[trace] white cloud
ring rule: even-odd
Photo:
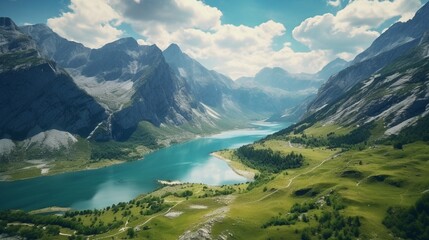
[[[335,14],[326,14],[309,18],[304,21],[293,30],[293,37],[310,48],[307,52],[295,52],[290,43],[285,43],[280,50],[273,50],[274,39],[284,35],[287,30],[283,24],[270,20],[253,27],[240,25],[223,24],[221,20],[222,13],[219,9],[206,5],[203,1],[197,0],[72,0],[68,12],[62,13],[59,17],[48,20],[48,25],[55,31],[66,38],[80,42],[91,47],[99,47],[120,37],[124,34],[119,28],[121,23],[127,23],[142,37],[137,41],[141,44],[157,44],[162,50],[172,43],[176,43],[188,54],[208,67],[235,78],[242,76],[251,76],[264,67],[281,67],[292,73],[303,72],[311,73],[317,71],[331,60],[338,56],[351,60],[355,55],[366,48],[380,34],[375,29],[388,20],[398,16],[403,21],[411,18],[421,4],[419,0],[351,0],[346,7]],[[334,6],[341,6],[341,0],[328,0],[328,4]]]
[[[420,0],[395,0],[391,1],[385,0],[352,0],[345,8],[339,11],[334,15],[329,13],[308,18],[293,30],[293,37],[313,50],[332,50],[337,56],[346,57],[349,61],[357,54],[368,47],[380,34],[376,29],[389,20],[399,16],[401,22],[412,18],[417,9],[421,6]]]
[[[272,67],[279,66],[291,72],[316,72],[327,63],[330,58],[329,54],[324,51],[315,51],[299,53],[292,50],[289,43],[286,43],[280,50],[274,51],[272,45],[274,38],[283,35],[287,29],[281,24],[271,20],[254,27],[250,27],[242,25],[238,26],[226,24],[217,27],[215,31],[211,32],[194,29],[186,29],[173,32],[168,36],[171,42],[178,43],[181,48],[192,57],[199,61],[207,67],[228,75],[234,78],[253,75],[263,67]]]
[[[69,7],[71,11],[62,13],[59,17],[47,19],[47,25],[60,35],[68,39],[83,43],[85,45],[92,48],[99,47],[107,43],[115,40],[119,38],[123,35],[123,32],[116,27],[120,24],[120,15],[109,5],[107,0],[71,0],[71,3]]]
[[[191,29],[212,30],[221,25],[220,19],[222,14],[217,8],[211,7],[198,0],[165,0],[161,1],[157,0],[136,1],[132,0],[111,0],[110,3],[115,10],[122,16],[124,21],[130,24],[136,32],[146,37],[148,42],[156,43],[159,47],[164,47],[170,43],[169,36],[172,32],[183,29]]]
[[[341,0],[328,0],[327,3],[329,5],[335,7],[339,7],[341,4]]]

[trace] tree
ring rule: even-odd
[[[54,236],[59,235],[60,231],[60,227],[56,226],[54,226],[50,225],[46,227],[46,230],[49,235],[53,235]]]
[[[400,142],[396,142],[398,143],[394,143],[393,146],[394,149],[402,150],[403,148],[403,144]]]
[[[311,240],[311,237],[308,231],[306,230],[304,230],[301,235],[301,240]]]
[[[134,238],[135,236],[135,232],[133,228],[128,228],[127,232],[127,236],[130,238]]]

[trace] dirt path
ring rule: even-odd
[[[136,228],[139,228],[143,226],[149,222],[153,219],[161,215],[164,215],[168,213],[175,207],[181,203],[183,202],[183,200],[178,202],[173,206],[168,209],[168,210],[163,213],[159,213],[159,214],[153,216],[144,222],[136,226]]]
[[[337,157],[341,154],[338,153],[324,160],[320,163],[314,167],[307,171],[299,174],[291,178],[286,186],[278,189],[254,201],[248,202],[251,203],[258,202],[263,200],[276,193],[281,190],[283,190],[289,188],[295,179],[301,176],[312,172],[322,166],[324,163]]]
[[[234,201],[236,197],[231,195],[227,195],[229,196],[219,197],[218,200],[219,201],[226,205],[221,207],[220,207],[206,214],[202,220],[202,222],[193,227],[182,234],[179,238],[179,240],[192,240],[196,239],[201,240],[209,240],[213,239],[211,235],[212,233],[212,228],[215,223],[220,222],[225,218],[230,209],[229,205]]]
[[[173,206],[169,208],[169,209],[162,213],[159,213],[151,217],[144,222],[136,226],[135,228],[139,228],[143,226],[149,222],[153,219],[159,216],[164,215],[171,211],[172,209],[178,205],[183,202],[183,200],[178,202]],[[120,229],[119,230],[117,233],[106,236],[101,237],[97,238],[94,238],[94,240],[98,239],[102,239],[111,238],[118,235],[122,233],[130,227],[127,227],[128,223],[128,220],[127,220],[124,227]]]

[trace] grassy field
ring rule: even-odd
[[[429,187],[429,145],[423,141],[405,145],[402,150],[395,150],[392,146],[376,145],[360,151],[354,150],[343,152],[338,149],[314,148],[306,148],[280,140],[271,140],[254,144],[255,148],[269,148],[287,154],[293,152],[302,154],[306,160],[301,168],[289,169],[269,176],[268,180],[250,190],[247,183],[230,186],[207,186],[200,184],[188,184],[165,187],[145,196],[141,196],[114,209],[108,208],[98,211],[66,218],[76,220],[87,226],[99,226],[104,224],[121,223],[109,231],[89,237],[89,239],[119,239],[123,238],[148,239],[177,239],[181,237],[201,237],[207,234],[214,238],[243,239],[301,239],[304,229],[317,228],[319,218],[326,212],[333,212],[334,207],[328,204],[326,199],[333,198],[341,207],[338,212],[345,217],[358,217],[361,223],[359,239],[394,239],[387,228],[382,223],[389,206],[411,206]],[[262,227],[273,219],[288,216],[295,203],[304,204],[317,203],[318,207],[302,213],[299,218],[306,216],[308,221],[299,220],[287,225]],[[151,207],[136,204],[148,196],[159,197],[163,203],[155,212],[146,212]],[[231,165],[243,169],[250,170],[241,163],[232,150],[222,151],[222,156],[231,160]],[[73,229],[61,228],[62,234],[74,234]],[[317,240],[321,234],[310,237]]]

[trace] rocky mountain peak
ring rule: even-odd
[[[0,27],[6,30],[18,30],[18,29],[17,25],[13,22],[13,20],[8,17],[0,17]]]
[[[266,67],[262,69],[255,75],[255,80],[260,81],[266,81],[267,79],[276,78],[282,78],[290,75],[287,71],[279,67]]]
[[[134,49],[138,48],[139,45],[135,39],[131,37],[126,37],[128,38],[122,38],[115,41],[107,44],[102,47],[103,48],[112,48],[110,47],[125,49]]]
[[[183,53],[179,46],[177,44],[173,43],[168,46],[170,47],[167,47],[164,51],[164,53],[170,54],[174,55],[172,54],[181,54]]]
[[[182,67],[192,65],[192,61],[193,62],[185,53],[184,54],[178,45],[173,43],[163,51],[163,54],[166,59],[168,63],[176,66],[180,66]]]

